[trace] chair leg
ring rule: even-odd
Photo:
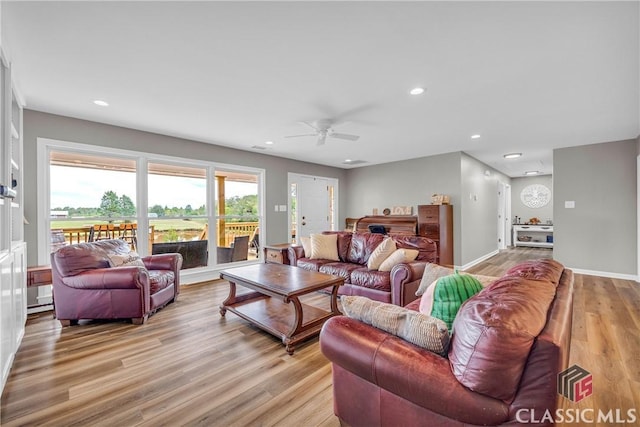
[[[67,327],[73,325],[77,325],[78,321],[77,319],[58,319],[60,322],[62,327]]]
[[[133,325],[140,325],[144,324],[148,317],[148,315],[145,315],[145,316],[138,318],[132,318],[131,320]]]

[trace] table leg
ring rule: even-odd
[[[227,311],[226,307],[225,306],[233,304],[236,300],[236,284],[233,282],[229,281],[230,288],[228,297],[223,301],[219,308],[220,308],[220,314],[223,318],[224,317]]]
[[[331,306],[331,313],[334,315],[341,315],[342,313],[338,310],[337,300],[339,285],[335,285],[332,287],[331,298],[331,302],[330,300]]]

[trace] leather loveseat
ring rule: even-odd
[[[143,265],[134,265],[114,267],[114,259],[131,254],[129,244],[123,240],[102,240],[100,241],[65,246],[51,254],[51,261],[56,318],[66,327],[80,319],[130,319],[135,324],[143,324],[148,316],[167,304],[176,300],[180,289],[180,279],[179,272],[183,258],[177,253],[153,255],[141,259]]]
[[[290,265],[313,271],[336,275],[345,278],[345,284],[339,288],[339,295],[360,295],[375,300],[403,306],[416,299],[415,293],[427,263],[435,263],[437,258],[437,249],[434,241],[425,237],[413,235],[389,235],[395,242],[397,248],[418,250],[418,256],[414,261],[395,265],[390,271],[382,271],[367,269],[367,261],[373,252],[386,236],[381,234],[365,232],[326,232],[322,234],[338,234],[337,240],[339,261],[335,261],[324,259],[312,259],[306,256],[302,246],[293,246],[288,249],[288,254]]]
[[[334,317],[325,323],[320,336],[321,351],[333,364],[334,413],[351,426],[442,426],[517,425],[533,422],[537,425],[551,425],[552,421],[539,423],[547,411],[554,416],[559,396],[557,392],[557,375],[568,366],[571,335],[573,294],[573,273],[551,259],[520,263],[463,304],[456,316],[447,358],[431,352],[369,325],[345,316]],[[405,308],[418,309],[418,299]]]

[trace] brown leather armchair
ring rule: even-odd
[[[56,318],[66,327],[82,319],[130,319],[135,324],[142,324],[152,314],[165,305],[176,300],[180,289],[180,279],[179,272],[182,262],[181,254],[171,254],[153,255],[141,259],[145,266],[131,266],[113,267],[112,256],[129,254],[130,250],[128,243],[123,240],[103,240],[99,241],[65,246],[51,254],[51,261]]]

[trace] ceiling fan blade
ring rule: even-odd
[[[294,135],[284,136],[284,138],[291,138],[300,137],[315,136],[318,134],[314,133],[312,134],[304,134]]]
[[[334,138],[346,140],[355,141],[359,139],[359,136],[355,135],[339,133],[337,133],[334,132],[329,135],[333,138]]]

